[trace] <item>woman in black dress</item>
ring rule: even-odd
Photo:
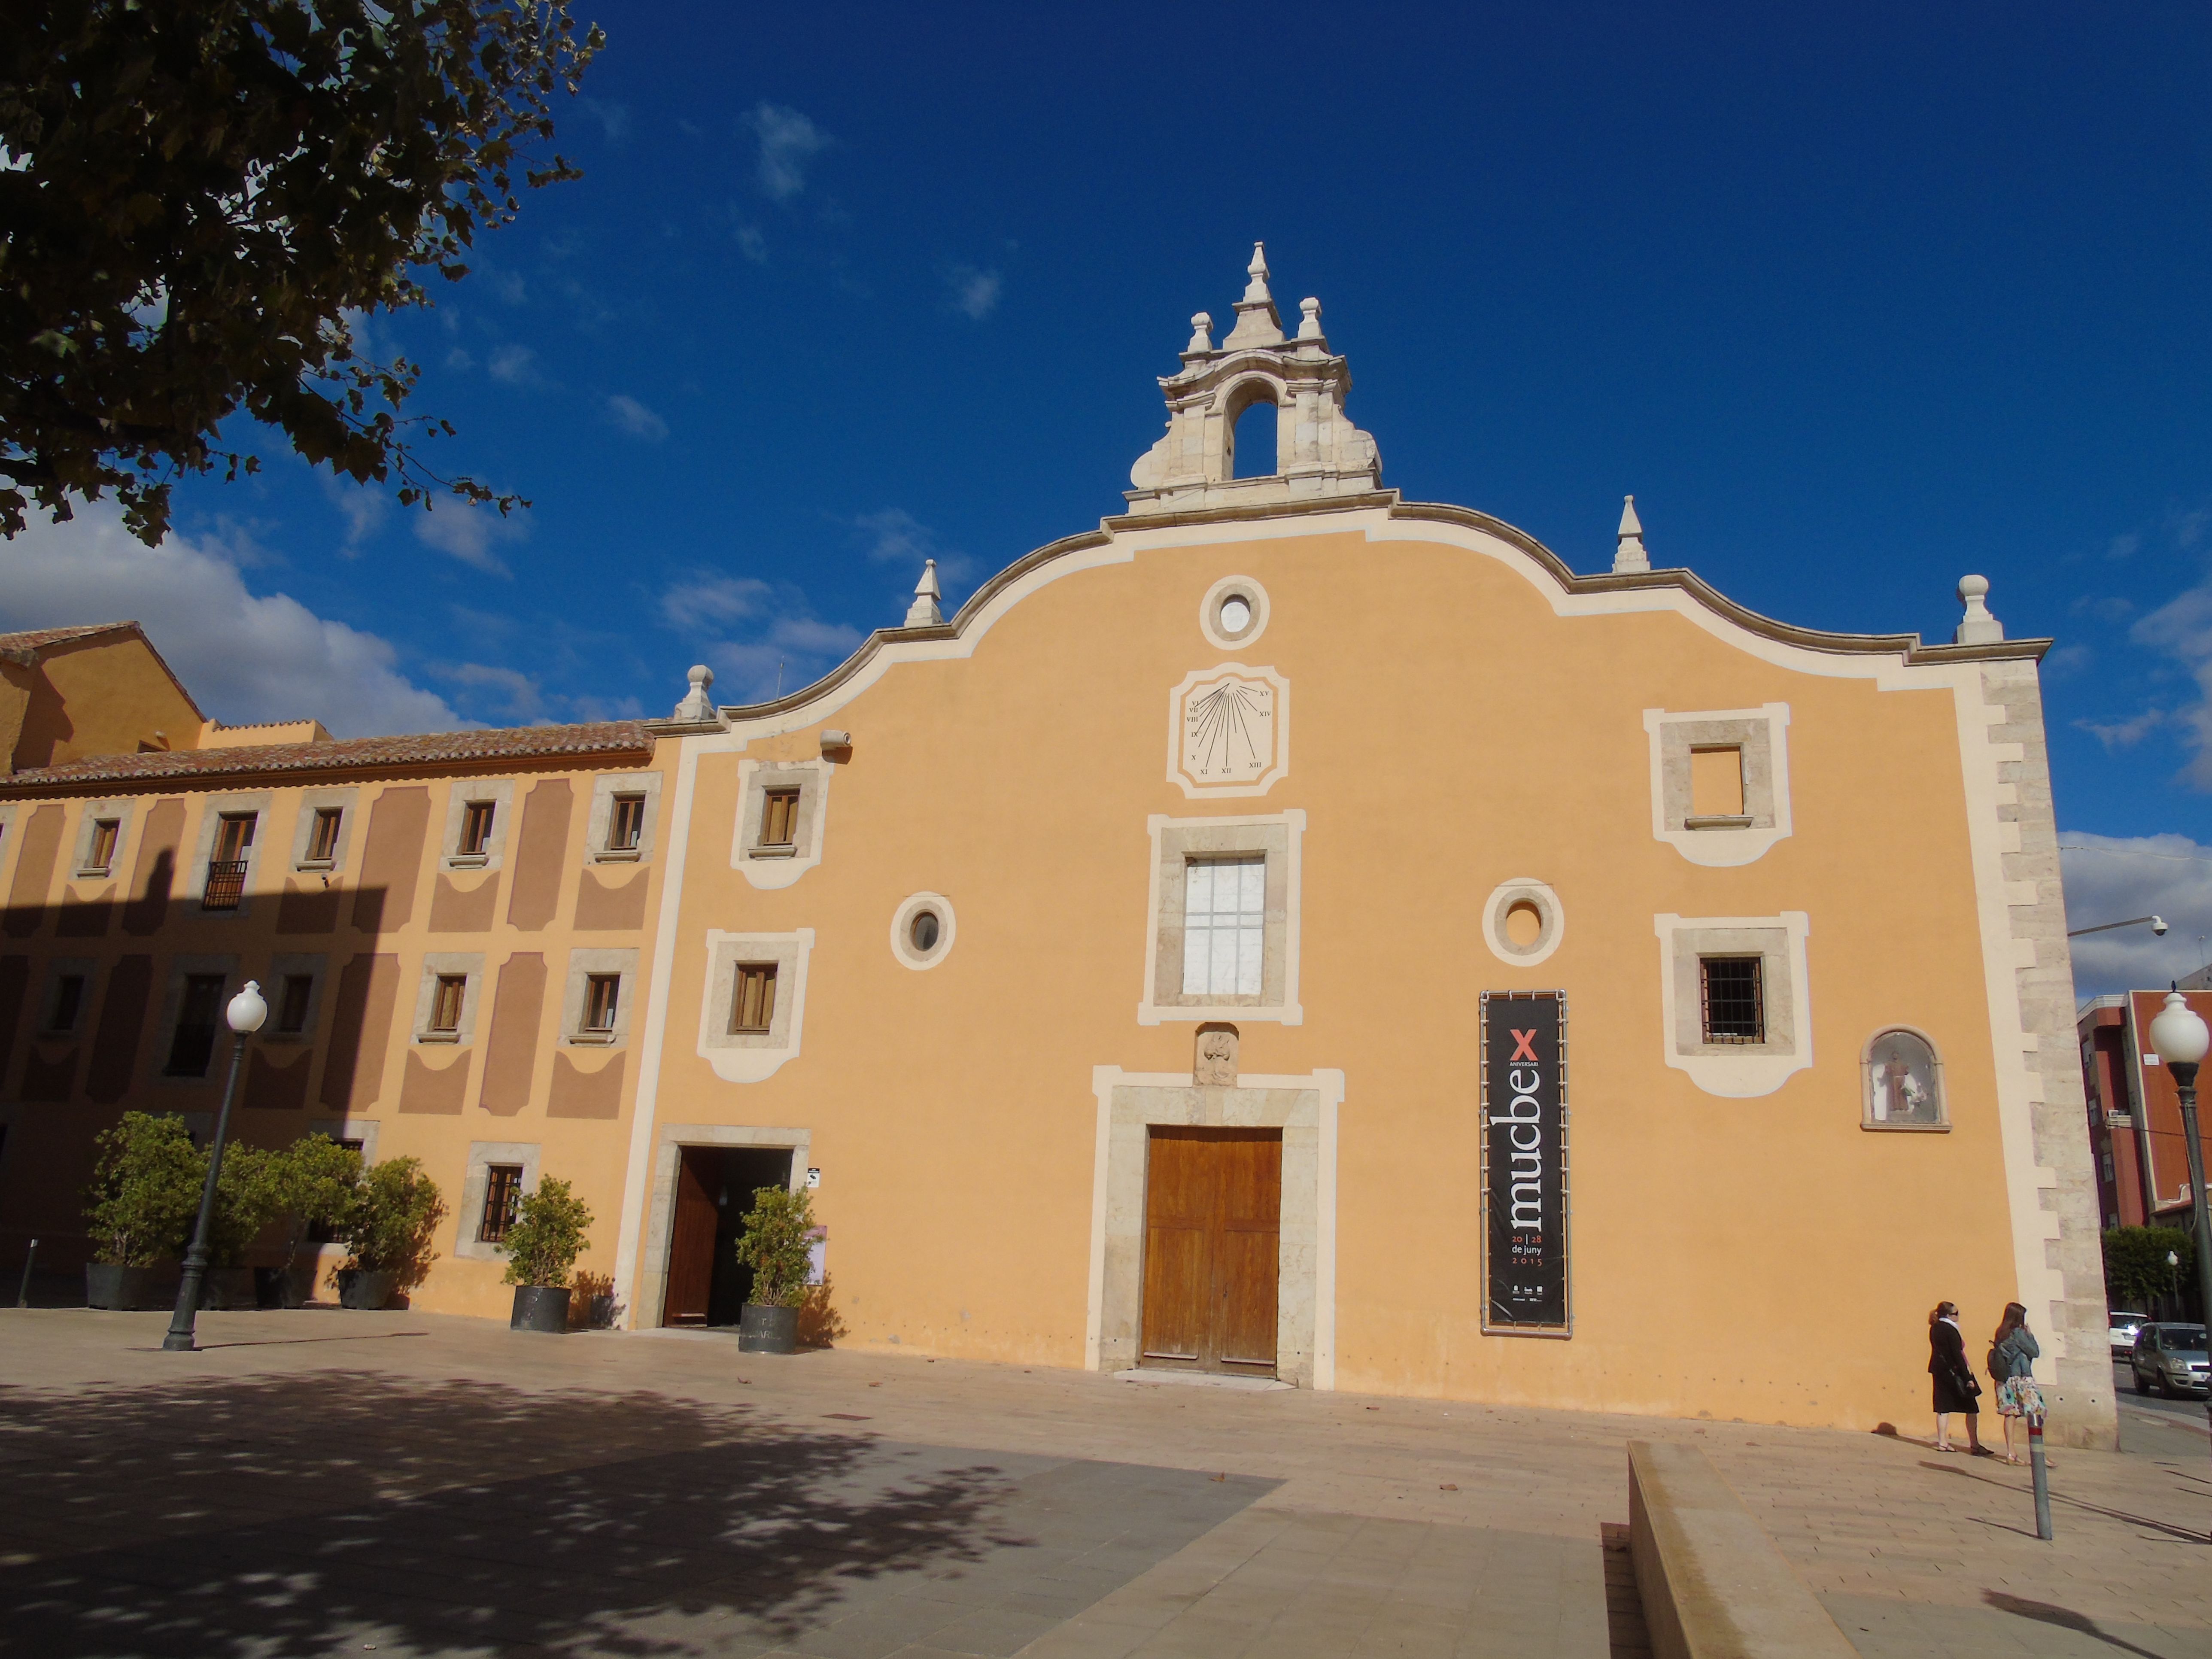
[[[1933,1404],[1936,1419],[1936,1450],[1948,1452],[1956,1449],[1950,1443],[1949,1419],[1954,1413],[1965,1415],[1971,1455],[1981,1455],[1978,1423],[1979,1385],[1967,1360],[1956,1304],[1944,1300],[1929,1315],[1930,1358],[1928,1368],[1933,1380]]]

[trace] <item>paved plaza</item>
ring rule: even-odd
[[[159,1352],[165,1315],[40,1310],[0,1312],[0,1654],[11,1656],[577,1655],[1049,1656],[1629,1655],[1646,1650],[1623,1549],[1628,1438],[1688,1440],[1705,1449],[1863,1654],[2203,1658],[2212,1648],[2212,1450],[2200,1414],[2123,1398],[2124,1453],[2057,1453],[2055,1544],[2036,1540],[2026,1470],[1939,1455],[1911,1438],[1298,1392],[1136,1384],[1085,1373],[836,1350],[781,1358],[744,1355],[721,1333],[531,1336],[459,1317],[313,1310],[204,1316],[201,1354]]]

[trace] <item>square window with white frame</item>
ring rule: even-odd
[[[1266,928],[1266,856],[1191,859],[1186,864],[1182,989],[1189,996],[1257,996],[1262,993]]]

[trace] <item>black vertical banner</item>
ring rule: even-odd
[[[1565,1336],[1570,1330],[1564,992],[1484,994],[1481,1000],[1486,1294],[1484,1331]]]

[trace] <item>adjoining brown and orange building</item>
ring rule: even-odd
[[[2079,1010],[2078,1026],[2090,1138],[2102,1226],[2192,1226],[2188,1156],[2179,1089],[2148,1040],[2149,1024],[2163,1009],[2167,992],[2140,990],[2094,998]],[[2212,989],[2183,989],[2187,1004],[2201,1017],[2212,1018]],[[2212,1168],[2212,1133],[2207,1133],[2202,1148],[2206,1168]]]
[[[21,1018],[5,1080],[4,1226],[62,1225],[73,1150],[126,1103],[206,1110],[210,1084],[164,1080],[189,980],[252,974],[280,988],[302,958],[324,989],[295,1048],[301,1106],[271,1104],[268,1054],[250,1124],[332,1122],[383,1156],[411,1151],[461,1200],[421,1306],[497,1310],[480,1170],[576,1177],[601,1218],[587,1258],[633,1327],[726,1316],[732,1206],[764,1181],[813,1186],[831,1301],[846,1343],[1041,1364],[1183,1370],[1377,1392],[1868,1427],[1927,1415],[1926,1310],[1944,1297],[1991,1328],[2008,1299],[2028,1304],[2062,1438],[2113,1437],[2098,1230],[2036,665],[2048,641],[2008,641],[1971,577],[1957,641],[1838,635],[1776,623],[1650,560],[1631,509],[1611,571],[1583,575],[1509,525],[1382,489],[1376,446],[1343,412],[1351,378],[1309,301],[1287,338],[1258,258],[1225,340],[1199,319],[1122,514],[1009,564],[945,621],[928,574],[909,613],[819,684],[769,704],[721,709],[695,685],[668,722],[69,761],[0,782]],[[136,974],[112,1030],[138,1044],[127,1065],[85,1038],[68,1099],[26,1099],[23,1079],[58,1075],[70,1034],[33,1029],[68,960],[90,963],[82,1029]],[[167,848],[174,891],[157,912],[143,877],[71,867],[106,812],[125,860]],[[234,914],[205,908],[225,821],[264,813]],[[323,792],[345,792],[352,836],[327,872],[304,866]],[[638,857],[611,867],[600,803],[644,796]],[[1272,408],[1277,470],[1237,477],[1237,419]],[[622,975],[613,1042],[574,1017],[606,973]],[[488,801],[499,849],[470,865],[470,812]],[[94,933],[62,927],[104,894],[114,914]],[[466,983],[449,1031],[430,1018],[454,976]]]

